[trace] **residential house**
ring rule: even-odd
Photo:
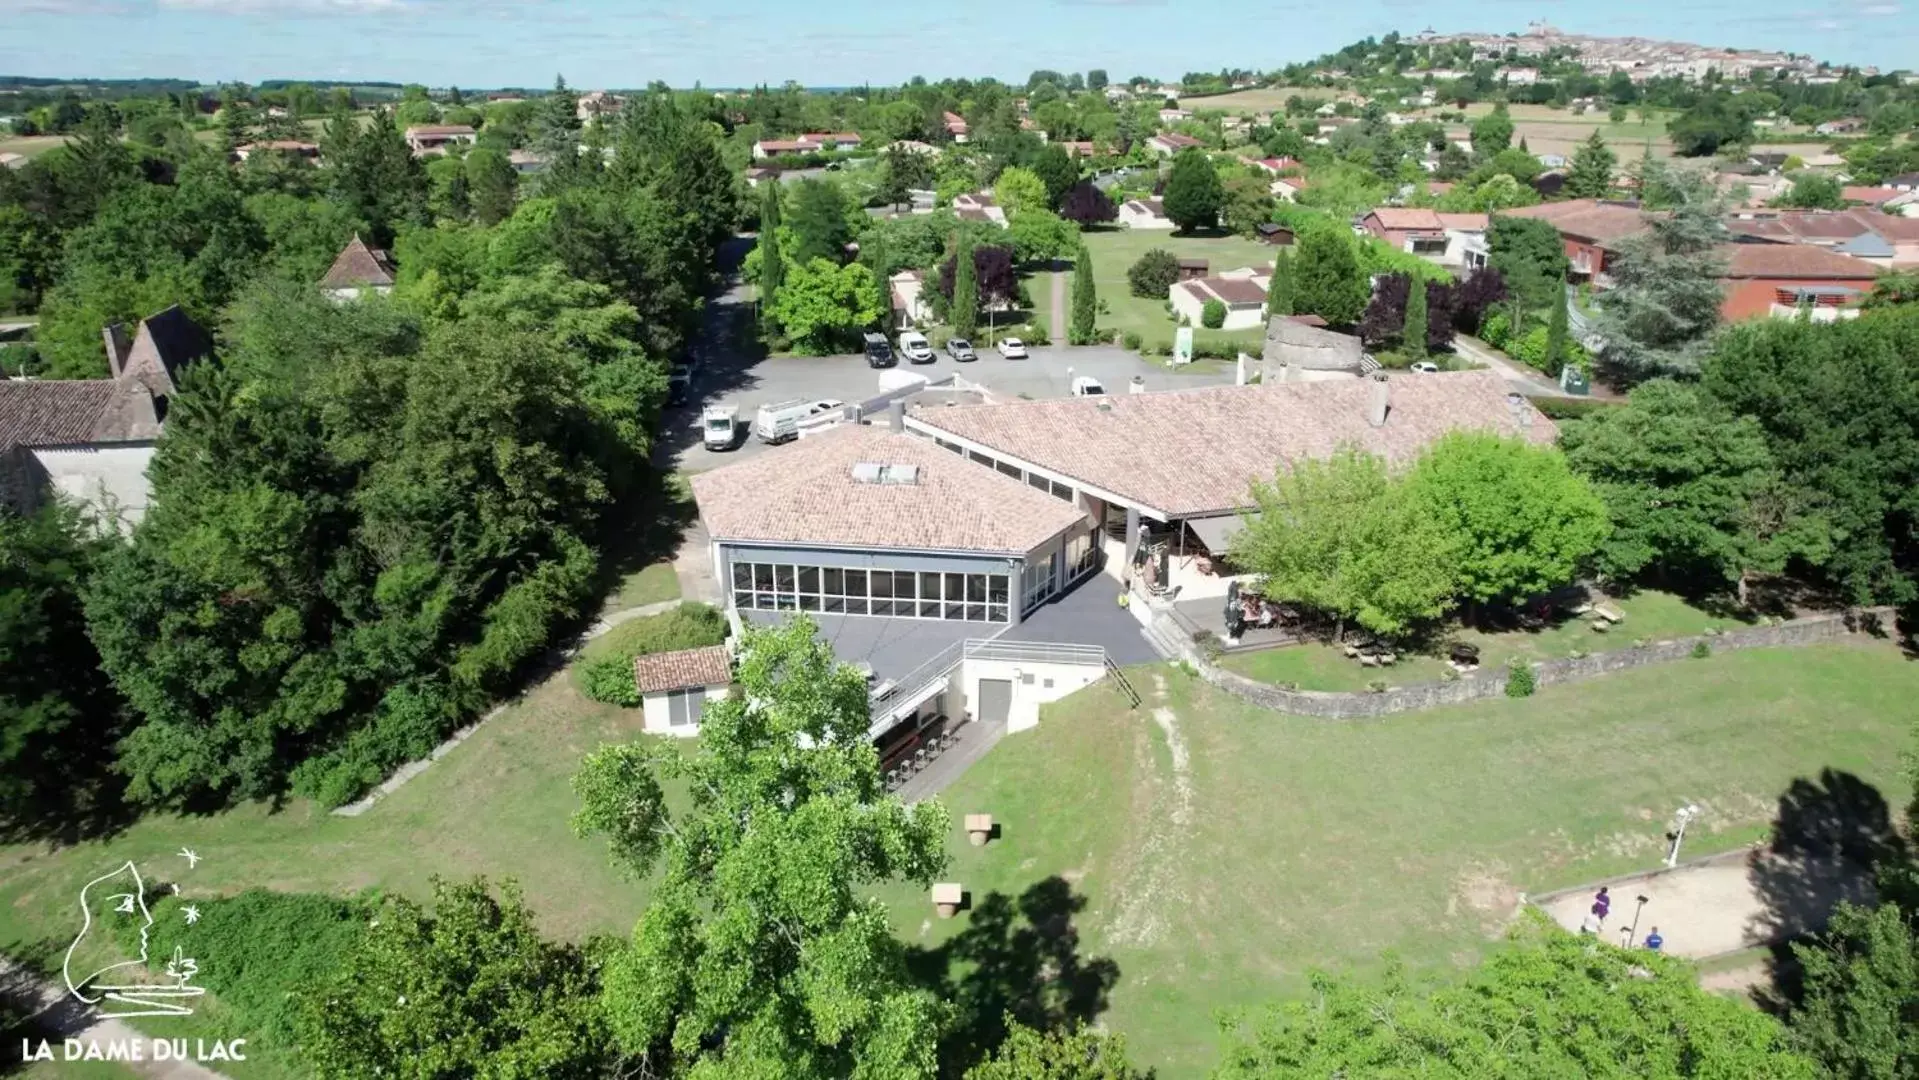
[[[1220,330],[1231,331],[1255,328],[1265,324],[1265,302],[1271,275],[1249,270],[1241,274],[1202,277],[1179,281],[1171,287],[1169,297],[1175,316],[1195,327],[1203,327],[1203,314],[1206,303],[1217,301],[1226,307],[1226,316]]]
[[[943,113],[943,122],[945,130],[955,143],[966,143],[969,139],[969,126],[966,120],[958,114],[948,111]]]
[[[861,136],[853,132],[807,133],[790,140],[763,139],[755,142],[752,148],[752,157],[757,160],[783,155],[805,155],[857,149],[861,146]]]
[[[623,107],[626,99],[604,90],[594,90],[580,96],[576,103],[576,118],[583,124],[589,123],[595,118],[604,116],[609,117],[615,114]]]
[[[1249,164],[1273,176],[1279,176],[1288,172],[1296,172],[1302,169],[1301,163],[1290,156],[1256,159]]]
[[[1889,187],[1847,185],[1842,187],[1842,197],[1849,203],[1855,203],[1879,209],[1903,193],[1897,189]]]
[[[1816,135],[1829,136],[1847,134],[1861,129],[1865,126],[1865,122],[1862,118],[1854,117],[1845,117],[1822,123],[1815,126],[1814,131]]]
[[[141,322],[131,338],[120,324],[111,324],[102,331],[111,377],[92,380],[0,379],[0,502],[24,513],[40,505],[51,491],[134,525],[142,518],[148,506],[150,488],[146,475],[181,369],[210,356],[213,344],[208,334],[175,305]]]
[[[1559,231],[1570,266],[1570,275],[1579,280],[1589,279],[1602,286],[1609,284],[1608,260],[1616,256],[1616,243],[1645,229],[1644,212],[1635,204],[1586,198],[1513,209],[1500,212],[1519,217],[1535,217],[1552,223]]]
[[[1069,157],[1092,157],[1098,152],[1094,141],[1082,140],[1080,141],[1063,141],[1059,144],[1067,153]]]
[[[513,149],[508,152],[508,160],[515,172],[523,175],[536,172],[544,168],[546,160],[534,152],[522,149]]]
[[[1726,295],[1720,311],[1727,321],[1767,315],[1791,318],[1805,306],[1816,321],[1857,315],[1856,303],[1871,286],[1880,269],[1867,261],[1834,251],[1802,244],[1754,242],[1727,245]]]
[[[1171,157],[1187,149],[1204,147],[1200,139],[1180,133],[1166,132],[1154,135],[1146,140],[1147,147],[1155,153],[1163,157]]]
[[[924,274],[915,269],[905,269],[889,277],[889,294],[896,327],[923,325],[933,320],[932,309],[924,297]]]
[[[324,293],[337,302],[357,299],[369,292],[380,295],[390,294],[396,280],[396,268],[387,250],[370,248],[356,233],[339,254],[320,282],[320,287]]]
[[[256,154],[275,154],[290,160],[317,162],[320,155],[320,147],[314,143],[296,140],[268,140],[245,143],[235,148],[233,157],[243,163]]]
[[[1168,125],[1178,122],[1192,119],[1192,113],[1188,110],[1176,108],[1163,108],[1158,111],[1158,117],[1161,124]]]
[[[1306,177],[1295,175],[1275,179],[1269,185],[1269,191],[1276,199],[1286,202],[1295,202],[1298,195],[1308,189],[1309,183]]]
[[[1157,198],[1126,200],[1118,209],[1117,223],[1124,227],[1136,229],[1173,229],[1175,224],[1165,215],[1162,199]]]
[[[767,168],[747,168],[743,174],[743,178],[750,188],[759,186],[764,181],[778,182],[781,174],[778,170]]]
[[[1864,209],[1833,211],[1767,209],[1741,212],[1728,220],[1727,225],[1736,238],[1786,244],[1798,244],[1831,250],[1866,260],[1884,269],[1919,266],[1919,221],[1903,216]]]
[[[704,708],[707,703],[726,699],[730,695],[732,680],[731,658],[725,646],[715,645],[691,649],[637,656],[634,661],[635,686],[640,695],[643,714],[642,729],[649,734],[688,738],[697,736]]]
[[[470,125],[413,125],[405,130],[405,140],[415,156],[422,156],[446,153],[451,146],[458,144],[470,145],[476,141],[478,132]]]
[[[1430,209],[1382,207],[1371,211],[1360,220],[1360,228],[1397,250],[1417,255],[1439,265],[1455,269],[1474,269],[1484,264],[1486,255],[1485,235],[1489,226],[1489,216],[1483,213],[1441,213]]]
[[[962,220],[989,222],[1004,227],[1008,226],[1007,216],[1003,208],[998,206],[991,192],[963,193],[952,200],[952,207],[956,216]]]
[[[1278,246],[1292,246],[1296,241],[1296,236],[1293,230],[1282,224],[1271,222],[1264,222],[1255,226],[1255,238],[1262,243]]]

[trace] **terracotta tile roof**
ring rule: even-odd
[[[636,656],[634,662],[635,685],[642,694],[654,693],[730,684],[732,680],[730,658],[723,644],[684,650]]]
[[[1081,512],[1068,503],[935,445],[932,441],[880,427],[848,425],[733,465],[692,476],[691,484],[703,519],[714,540],[809,544],[830,547],[929,549],[1022,555],[1084,518]],[[855,464],[918,466],[917,482],[892,484],[854,480]]]
[[[1384,229],[1395,231],[1439,231],[1443,229],[1439,215],[1430,209],[1391,207],[1380,207],[1371,211],[1369,216],[1374,217]]]
[[[1346,442],[1396,462],[1407,462],[1440,436],[1455,429],[1489,430],[1549,445],[1556,436],[1556,427],[1528,403],[1509,404],[1507,383],[1495,372],[1475,371],[1391,378],[1391,407],[1385,425],[1373,428],[1365,414],[1374,388],[1371,380],[1353,379],[1215,387],[1088,399],[1057,399],[921,410],[910,414],[916,424],[962,438],[1178,517],[1223,513],[1248,506],[1251,481],[1268,480],[1288,461],[1326,457]]]
[[[369,248],[356,233],[340,253],[320,283],[324,289],[345,289],[378,286],[391,287],[395,281],[395,268],[386,250]]]
[[[1209,299],[1216,298],[1227,304],[1257,305],[1264,302],[1268,291],[1248,278],[1229,278],[1216,276],[1190,280],[1177,283],[1203,302]]]
[[[1896,197],[1901,193],[1897,188],[1866,186],[1848,186],[1842,187],[1842,197],[1849,201],[1864,203],[1876,206]]]
[[[1437,214],[1440,224],[1448,230],[1485,232],[1490,226],[1490,215],[1485,213],[1473,213],[1469,212],[1453,213],[1442,212]]]
[[[1823,248],[1803,244],[1748,243],[1727,245],[1725,252],[1728,262],[1726,276],[1733,279],[1752,278],[1796,278],[1846,280],[1870,280],[1878,274],[1879,268],[1872,263]]]
[[[159,434],[151,399],[136,381],[103,379],[99,380],[0,380],[0,455],[17,447],[71,446],[151,439]]]
[[[1197,138],[1180,133],[1169,133],[1156,134],[1152,139],[1175,149],[1183,149],[1202,146],[1202,142]]]
[[[1505,215],[1537,218],[1549,221],[1563,234],[1598,243],[1620,240],[1643,231],[1645,227],[1645,213],[1634,207],[1591,199],[1578,199],[1501,211]]]

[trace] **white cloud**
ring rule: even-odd
[[[1895,16],[1901,14],[1902,8],[1896,3],[1877,3],[1865,6],[1859,9],[1859,14],[1867,16]]]
[[[227,13],[253,15],[343,15],[391,13],[415,9],[424,6],[417,0],[158,0],[158,7],[167,10]]]

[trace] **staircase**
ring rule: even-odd
[[[1105,662],[1106,671],[1115,684],[1130,702],[1130,708],[1137,708],[1142,702],[1141,696],[1126,677],[1121,669],[1108,658]]]

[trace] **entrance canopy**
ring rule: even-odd
[[[1248,519],[1257,521],[1260,515],[1254,512],[1244,517],[1236,514],[1186,520],[1185,524],[1215,556],[1222,556],[1229,550],[1233,537],[1240,532]]]

